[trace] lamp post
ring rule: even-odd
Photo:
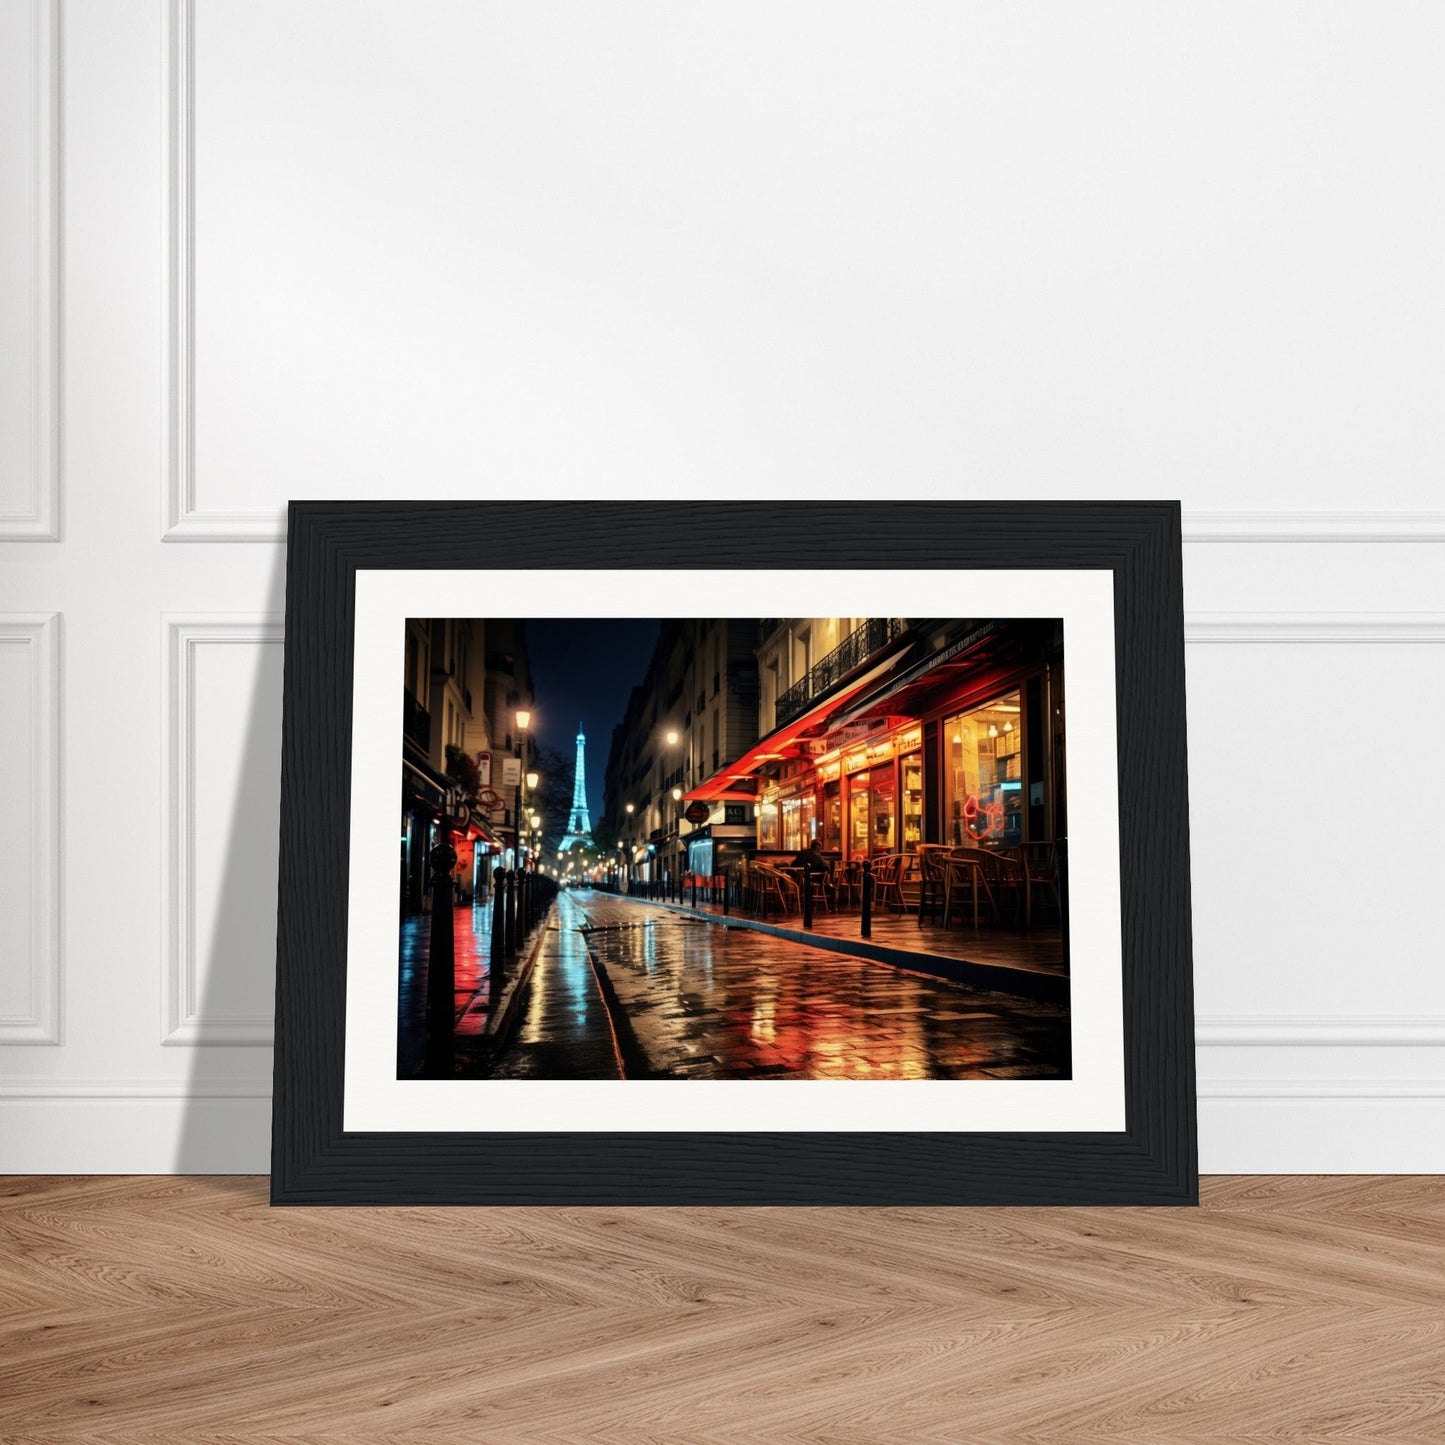
[[[524,755],[524,736],[530,724],[531,714],[529,709],[519,707],[515,713],[515,731],[514,754],[518,762],[513,818],[514,846],[513,887],[510,892],[506,929],[507,953],[515,954],[519,945],[519,915],[521,911],[524,880],[522,865],[523,841],[522,802],[524,778],[522,771],[522,762]]]
[[[668,886],[670,895],[675,895],[677,901],[682,902],[686,854],[682,838],[680,809],[676,806],[682,801],[684,790],[682,786],[673,786],[671,793],[674,805],[670,831],[673,841],[672,861],[668,869]],[[665,734],[665,740],[669,748],[677,748],[682,741],[682,735],[676,728],[669,728]],[[681,774],[684,783],[690,779],[685,757],[675,772]]]

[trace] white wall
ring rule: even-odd
[[[290,496],[678,495],[1182,497],[1186,550],[1202,1165],[1207,1170],[1427,1169],[1445,1166],[1445,981],[1437,913],[1445,787],[1437,737],[1445,700],[1445,7],[1397,0],[1247,4],[460,3],[383,0],[0,0],[0,992],[0,1168],[27,1170],[266,1169],[284,499]]]

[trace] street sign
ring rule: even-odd
[[[484,787],[489,787],[491,783],[491,753],[486,749],[477,754],[480,784]]]
[[[514,788],[520,786],[521,776],[521,759],[514,756],[503,758],[502,763],[502,786],[506,788]]]
[[[695,800],[688,805],[683,815],[687,822],[698,826],[708,821],[711,811],[709,805],[701,800]]]

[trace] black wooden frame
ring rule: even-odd
[[[534,502],[291,503],[289,524],[272,1175],[273,1204],[770,1204],[935,1205],[1197,1203],[1197,1180],[1180,514],[1177,503]],[[535,568],[768,568],[780,556],[792,567],[1111,569],[1114,581],[1127,1128],[1118,1133],[347,1133],[342,1127],[347,942],[355,579],[357,569]],[[659,597],[659,616],[678,611]]]

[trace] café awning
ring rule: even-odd
[[[914,715],[926,700],[940,691],[957,685],[986,666],[1008,635],[1002,622],[991,619],[922,658],[906,669],[899,669],[873,687],[856,695],[848,707],[833,721],[836,726],[899,714]]]
[[[828,731],[834,717],[868,689],[874,687],[899,666],[908,650],[906,645],[893,655],[878,662],[857,677],[761,740],[734,762],[729,763],[683,795],[686,800],[718,801],[730,798],[752,800],[755,791],[747,785],[765,764],[799,755],[801,741],[823,735]]]

